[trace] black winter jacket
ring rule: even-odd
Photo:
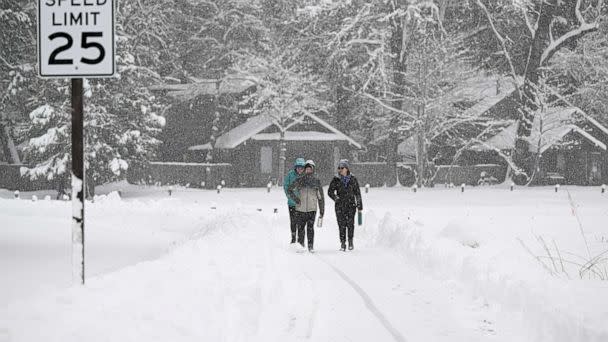
[[[360,211],[363,209],[360,189],[358,181],[355,176],[352,175],[347,187],[345,187],[339,176],[335,176],[330,183],[328,190],[328,196],[335,201],[336,209],[345,209],[357,207]]]

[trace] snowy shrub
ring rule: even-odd
[[[577,220],[579,232],[586,248],[585,252],[577,251],[565,251],[560,249],[554,239],[549,245],[543,236],[536,236],[536,239],[542,251],[540,254],[533,252],[529,246],[524,243],[520,238],[519,241],[523,248],[538,261],[541,266],[550,274],[557,277],[561,277],[572,278],[572,273],[578,273],[578,277],[582,279],[591,279],[608,280],[608,249],[603,249],[596,253],[590,249],[584,229],[577,211],[577,207],[572,198],[570,192],[566,189],[570,205],[570,210]]]

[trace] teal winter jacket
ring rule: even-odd
[[[297,173],[294,169],[291,169],[284,178],[283,185],[284,191],[286,196],[288,200],[288,206],[291,207],[295,207],[296,205],[295,201],[289,196],[288,189],[291,184],[297,179],[299,175]]]

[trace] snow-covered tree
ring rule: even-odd
[[[184,82],[190,82],[192,77],[221,79],[242,53],[246,53],[266,51],[268,43],[268,31],[262,20],[270,13],[264,13],[261,1],[225,0],[195,1],[181,0],[171,6],[178,8],[181,14],[177,15],[173,24],[176,30],[171,40],[177,52],[176,63],[180,64]]]
[[[396,184],[397,145],[405,138],[398,128],[404,116],[411,112],[410,104],[405,98],[410,85],[406,75],[409,55],[417,48],[415,41],[416,37],[423,36],[422,31],[427,30],[430,35],[434,31],[441,35],[444,31],[441,20],[449,1],[416,0],[404,1],[379,1],[355,1],[317,2],[313,5],[305,7],[301,10],[312,18],[310,25],[304,28],[320,31],[310,35],[303,40],[321,52],[326,66],[324,70],[332,81],[338,80],[334,87],[336,94],[334,100],[337,105],[337,119],[353,115],[341,109],[345,99],[356,97],[373,102],[382,116],[374,121],[385,126],[387,135],[387,160],[389,164],[389,184]]]
[[[16,130],[16,125],[25,118],[26,107],[31,94],[31,80],[36,78],[35,68],[36,54],[34,41],[35,33],[35,9],[32,3],[20,1],[8,0],[0,3],[0,144],[4,148],[3,152],[12,163],[19,164],[21,160],[16,145],[20,139]]]
[[[482,56],[486,56],[499,54],[502,58],[506,71],[518,84],[516,95],[519,105],[519,116],[517,134],[513,156],[514,162],[530,176],[531,172],[530,168],[532,156],[529,152],[529,143],[527,139],[530,135],[535,114],[540,107],[538,90],[543,78],[547,77],[553,58],[559,51],[575,46],[585,36],[598,30],[601,19],[605,18],[606,10],[603,1],[569,0],[539,0],[486,2],[482,0],[476,0],[475,5],[481,10],[480,14],[486,19],[484,30],[493,36],[493,40],[477,38]]]
[[[141,85],[137,85],[127,72],[128,66],[121,63],[118,70],[124,72],[119,80],[98,80],[85,82],[84,128],[85,132],[85,164],[90,187],[96,183],[111,181],[123,177],[131,161],[148,160],[153,156],[155,148],[160,142],[155,137],[164,124],[164,119],[160,114],[164,106]],[[40,178],[65,180],[69,173],[71,141],[71,108],[68,100],[59,103],[42,105],[30,113],[31,124],[27,135],[31,137],[24,150],[27,162],[34,166],[25,172],[34,179]],[[58,87],[56,97],[69,98],[69,86]]]
[[[236,74],[254,82],[256,86],[256,91],[245,97],[242,103],[251,108],[252,113],[269,117],[280,132],[279,149],[279,162],[277,178],[281,183],[285,170],[286,148],[285,133],[290,125],[302,119],[302,114],[311,113],[328,112],[330,105],[323,97],[326,87],[322,81],[306,70],[300,70],[290,57],[289,48],[286,52],[277,47],[272,54],[261,56],[244,56],[235,67]]]
[[[458,100],[449,97],[449,92],[457,87],[471,72],[471,68],[466,65],[459,32],[448,32],[443,24],[447,8],[454,5],[454,1],[411,0],[407,1],[334,2],[319,5],[308,11],[321,21],[328,20],[339,25],[325,24],[324,28],[329,29],[322,39],[328,52],[327,62],[343,83],[337,87],[340,91],[369,101],[377,106],[373,125],[384,129],[385,134],[387,161],[389,165],[389,184],[396,182],[397,144],[411,136],[417,136],[418,175],[421,183],[426,174],[425,167],[428,158],[428,147],[432,141],[461,128],[459,124],[476,124],[477,118],[467,117],[453,105]]]
[[[85,164],[87,168],[87,177],[90,188],[96,183],[111,181],[124,176],[130,162],[149,159],[154,155],[156,146],[161,142],[155,138],[164,124],[163,112],[166,106],[162,99],[155,97],[147,88],[161,78],[157,70],[167,61],[163,55],[163,37],[168,38],[166,28],[152,20],[145,27],[140,17],[147,13],[129,12],[126,5],[119,8],[116,64],[118,74],[116,78],[85,80],[84,101]],[[53,179],[64,183],[69,173],[71,159],[70,90],[66,80],[44,80],[34,79],[39,88],[27,105],[32,109],[25,134],[29,139],[24,149],[25,162],[32,167],[23,172],[31,177]],[[157,39],[143,44],[140,39],[153,36]],[[159,18],[163,19],[163,13],[159,13]]]
[[[573,105],[580,108],[603,124],[608,126],[608,21],[605,20],[601,22],[599,30],[582,38],[577,44],[575,50],[564,49],[557,53],[553,60],[551,69],[547,76],[549,85],[557,92],[564,95]]]

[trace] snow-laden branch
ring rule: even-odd
[[[548,47],[544,50],[541,56],[541,66],[546,64],[546,63],[562,46],[566,45],[569,41],[574,40],[587,33],[595,31],[599,28],[599,22],[595,22],[590,24],[586,23],[580,26],[576,29],[568,32],[560,37],[556,40],[552,41]]]
[[[564,45],[588,33],[599,29],[599,20],[597,19],[591,23],[587,23],[581,11],[582,0],[577,0],[575,8],[575,15],[580,25],[575,29],[564,34],[555,40],[552,31],[553,21],[549,27],[550,41],[550,45],[542,52],[540,63],[541,66],[545,65],[554,54]],[[598,0],[597,7],[598,11],[601,11],[601,7],[603,4],[603,0]]]

